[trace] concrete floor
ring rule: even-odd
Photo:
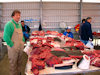
[[[3,58],[0,62],[0,75],[10,75],[9,72],[9,62],[7,53],[6,53]],[[23,59],[22,66],[22,73],[21,71],[22,75],[26,75],[25,74],[24,70],[25,72],[25,67],[27,60],[27,56],[24,52],[23,57],[22,61]]]
[[[9,62],[7,52],[7,50],[4,50],[8,48],[4,47],[3,46],[3,50],[4,54],[3,57],[0,61],[0,75],[9,75]],[[27,60],[27,56],[24,52],[23,56],[22,69],[22,75],[25,75],[24,72],[25,74],[24,69],[25,71],[25,67]],[[85,74],[88,75],[100,75],[100,71],[96,72],[92,72]],[[84,75],[82,74],[75,74],[78,75]]]

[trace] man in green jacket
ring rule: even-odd
[[[25,39],[24,39],[22,31],[22,27],[21,24],[18,23],[20,19],[20,14],[21,14],[19,10],[14,10],[12,13],[11,18],[12,16],[12,20],[6,23],[5,27],[4,28],[4,32],[3,39],[7,44],[8,51],[8,55],[10,66],[10,75],[20,75],[21,73],[21,65],[22,57],[24,46]]]

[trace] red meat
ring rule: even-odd
[[[80,59],[84,56],[79,56],[69,55],[70,57],[75,59],[78,58],[76,59]]]
[[[44,31],[40,31],[39,34],[39,36],[45,36],[45,32]]]
[[[74,46],[74,42],[70,41],[66,41],[65,46],[70,47]]]
[[[60,33],[58,34],[56,35],[60,37],[64,34]]]
[[[95,66],[100,67],[100,58],[99,57],[95,57],[92,61],[91,59],[91,65]]]
[[[39,74],[39,70],[44,69],[45,68],[45,64],[44,61],[36,60],[33,59],[32,62],[32,69],[31,69],[34,74],[37,75]]]
[[[93,51],[83,51],[83,54],[85,54],[89,56],[94,55]]]
[[[92,51],[84,51],[83,53],[91,57],[90,58],[91,62],[90,60],[91,65],[95,66],[100,67],[100,50],[96,50]]]
[[[35,75],[39,75],[39,71],[36,67],[36,69],[31,69],[31,70],[34,74]]]
[[[43,31],[33,31],[32,34],[34,36],[44,36],[45,34],[45,32]]]
[[[56,57],[58,56],[54,56],[52,57],[47,60],[46,59],[46,63],[49,67],[53,67],[56,63],[57,64],[63,63],[62,62],[61,58]]]
[[[56,31],[48,31],[50,30],[46,31],[46,35],[47,34],[55,35],[60,34]]]
[[[51,51],[46,51],[42,52],[39,56],[39,58],[44,60],[45,61],[49,59],[49,58],[53,56],[50,52]]]
[[[53,48],[54,51],[62,51],[67,52],[63,49],[59,48]]]
[[[48,43],[45,43],[41,45],[44,46],[42,47],[47,46],[51,48],[54,47],[54,46]]]
[[[62,60],[71,60],[73,58],[69,57],[61,57]]]
[[[47,37],[47,43],[50,43],[55,40],[51,37]]]

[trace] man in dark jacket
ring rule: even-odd
[[[92,31],[91,26],[91,22],[92,18],[90,17],[89,16],[86,20],[86,21],[81,27],[81,34],[80,32],[81,41],[85,44],[87,44],[88,41],[93,41]]]
[[[80,24],[79,31],[79,37],[81,34],[81,27],[85,22],[87,20],[83,19],[82,18],[82,23]]]
[[[24,23],[24,21],[21,21],[21,22],[23,33],[25,40],[25,42],[28,38],[29,40],[29,36],[30,28],[26,25]]]

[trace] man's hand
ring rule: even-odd
[[[91,37],[90,39],[89,37],[89,41],[92,41]]]

